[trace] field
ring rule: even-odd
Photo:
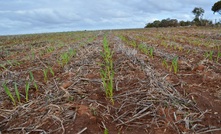
[[[217,134],[221,132],[221,29],[209,27],[182,27],[178,28],[163,28],[120,30],[89,31],[37,34],[10,36],[0,36],[0,133],[5,134],[18,134],[22,133],[35,134],[44,134],[48,133],[53,134],[93,134],[97,133],[112,134],[117,133],[122,134],[149,133],[153,134],[198,133],[200,134],[207,133]]]

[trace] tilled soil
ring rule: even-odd
[[[123,133],[127,134],[142,133],[172,133],[221,133],[221,89],[220,64],[206,59],[195,59],[192,54],[182,58],[182,52],[165,48],[164,51],[172,55],[178,55],[181,60],[179,62],[179,72],[176,74],[163,66],[162,63],[161,47],[150,45],[157,48],[152,59],[147,55],[142,53],[139,49],[122,40],[119,35],[131,37],[129,40],[133,40],[131,35],[136,34],[141,36],[145,36],[144,30],[130,30],[128,31],[103,31],[87,33],[75,33],[77,36],[73,35],[73,39],[65,33],[63,35],[55,36],[54,41],[58,38],[62,41],[63,45],[55,41],[51,42],[47,42],[47,38],[39,37],[40,39],[45,40],[35,44],[33,49],[26,44],[17,44],[16,49],[12,51],[10,45],[1,45],[1,47],[10,54],[4,54],[4,59],[0,62],[5,68],[1,67],[1,77],[0,84],[6,83],[14,95],[14,83],[16,82],[21,95],[21,104],[14,106],[4,91],[4,87],[0,87],[1,96],[0,101],[0,133],[44,133],[85,134],[104,133],[105,129],[110,133]],[[101,66],[103,60],[101,55],[104,35],[106,35],[111,49],[114,52],[113,56],[115,77],[114,78],[114,104],[105,95],[100,74]],[[71,49],[76,50],[76,55],[72,57],[68,63],[63,66],[57,62],[61,54]],[[26,103],[24,87],[27,81],[31,82],[29,93],[29,99]],[[28,51],[34,50],[34,55],[20,52],[12,53],[22,47]],[[30,80],[30,71],[34,74],[35,81],[38,85],[38,92]],[[44,69],[49,67],[53,70],[54,74],[48,69],[47,80],[43,73]],[[12,63],[13,65],[7,63],[7,59],[12,62],[12,59],[19,61],[21,64]],[[52,46],[56,47],[54,51],[47,50]],[[203,58],[200,53],[196,53],[199,57]],[[80,35],[82,39],[74,39]],[[145,40],[139,41],[136,42],[145,42]],[[21,39],[28,40],[26,37]]]

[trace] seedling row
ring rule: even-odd
[[[81,133],[85,132],[92,133],[192,133],[219,132],[221,126],[216,122],[219,117],[219,105],[214,105],[215,103],[220,104],[215,95],[218,95],[220,84],[220,39],[218,36],[219,30],[211,28],[187,28],[180,28],[144,29],[104,31],[93,31],[57,33],[49,34],[40,34],[0,37],[1,43],[0,80],[0,123],[1,131],[8,133],[18,132],[34,133],[38,132],[47,133]],[[215,118],[211,122],[206,120],[210,117]],[[14,117],[15,112],[18,116]],[[207,127],[213,125],[213,127]]]

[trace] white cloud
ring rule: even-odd
[[[11,1],[0,0],[1,9],[0,10],[0,35],[9,34],[32,33],[38,32],[42,32],[63,31],[91,29],[134,28],[140,28],[144,27],[146,23],[151,22],[158,19],[159,20],[168,18],[172,18],[180,20],[192,20],[194,16],[193,16],[191,12],[194,7],[201,7],[205,9],[205,13],[204,18],[211,19],[219,18],[219,15],[213,15],[211,9],[212,5],[218,0],[181,0],[183,1],[177,0],[132,0],[128,1],[122,0],[55,0],[37,0],[33,1],[27,0],[9,0]]]

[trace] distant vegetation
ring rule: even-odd
[[[145,27],[145,28],[156,27],[170,27],[185,26],[206,26],[213,25],[211,20],[204,19],[200,19],[200,20],[195,19],[192,21],[179,21],[179,23],[177,19],[173,19],[167,18],[168,19],[164,19],[160,21],[161,20],[156,20],[152,23],[148,23]]]
[[[170,18],[159,20],[155,20],[154,22],[146,24],[145,28],[156,27],[169,27],[186,26],[211,26],[215,24],[213,24],[211,20],[203,19],[203,16],[205,12],[203,8],[199,7],[195,7],[192,12],[195,16],[193,20],[191,21],[182,21],[184,20],[179,21],[176,19],[170,19]],[[215,3],[213,7],[212,6],[212,11],[217,12],[221,14],[221,1],[220,1],[216,3]],[[219,25],[221,24],[221,22],[217,22],[215,25]]]
[[[216,12],[220,14],[221,14],[221,1],[216,2],[214,5],[213,5],[211,10],[215,13]]]

